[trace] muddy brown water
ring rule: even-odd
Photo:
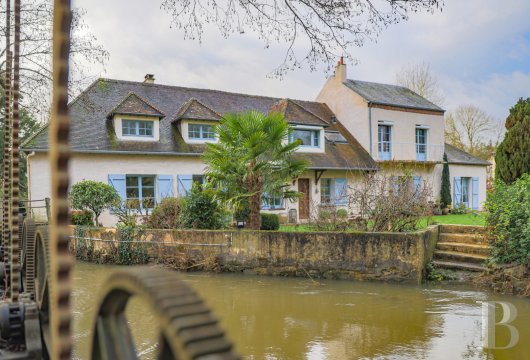
[[[293,278],[261,277],[247,275],[192,273],[179,276],[197,290],[214,310],[240,354],[246,359],[360,359],[530,359],[530,299],[496,295],[467,286],[429,285],[420,286],[371,282],[321,281],[317,284],[308,280]],[[88,359],[96,300],[100,286],[108,275],[118,267],[78,263],[75,268],[73,302],[76,359]],[[508,301],[517,308],[517,316],[512,323],[519,335],[519,341],[514,348],[502,350],[482,350],[482,301]],[[142,301],[135,300],[128,306],[127,314],[141,359],[156,359],[156,322]],[[496,345],[503,346],[510,341],[510,334],[506,327],[496,328]],[[501,319],[502,315],[499,307],[496,321]]]

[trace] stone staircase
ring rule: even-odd
[[[461,225],[441,225],[440,232],[440,236],[434,254],[433,263],[435,267],[440,268],[456,270],[473,271],[481,271],[485,270],[484,263],[488,258],[489,248],[485,227]]]

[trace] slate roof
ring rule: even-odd
[[[72,124],[70,137],[72,152],[177,155],[200,156],[206,146],[202,144],[187,144],[179,131],[175,119],[184,116],[199,116],[208,109],[217,114],[234,113],[255,110],[266,113],[282,99],[278,98],[233,93],[215,90],[200,89],[108,79],[98,79],[69,104]],[[112,121],[107,117],[125,98],[129,97],[131,93],[167,117],[160,119],[160,141],[129,141],[117,140]],[[328,168],[376,170],[378,165],[350,134],[336,124],[329,124],[328,130],[339,131],[345,136],[349,136],[347,143],[325,141],[325,154],[301,153],[297,155],[308,160],[311,168]],[[288,121],[297,123],[322,122],[332,118],[333,114],[326,104],[311,101],[289,100],[288,112]],[[38,133],[23,144],[23,151],[48,151],[48,129],[46,125]]]
[[[111,117],[116,114],[127,115],[139,115],[154,116],[160,118],[164,117],[164,114],[154,106],[150,104],[145,100],[141,98],[137,95],[131,92],[115,107],[109,112],[108,117]]]
[[[275,103],[270,107],[270,112],[277,112],[282,114],[289,123],[295,124],[308,125],[312,125],[328,127],[330,124],[325,120],[306,109],[302,106],[295,102],[289,99],[282,99]]]
[[[476,157],[458,148],[446,143],[445,146],[445,152],[447,156],[448,162],[450,164],[474,165],[478,165],[485,166],[491,165],[489,162],[482,159]]]
[[[175,117],[175,120],[187,119],[190,120],[206,120],[219,121],[222,117],[221,115],[200,102],[200,101],[194,98],[192,98],[185,103],[184,103],[179,111]]]
[[[407,109],[426,110],[444,113],[443,109],[431,102],[409,89],[405,87],[393,85],[346,79],[344,83],[347,87],[354,91],[371,104],[393,106]]]

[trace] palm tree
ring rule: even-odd
[[[251,229],[259,229],[261,225],[261,219],[260,212],[263,193],[280,195],[285,199],[293,199],[298,197],[298,192],[289,189],[290,183],[304,171],[307,165],[306,161],[293,158],[293,154],[299,146],[299,141],[287,142],[292,130],[282,115],[278,113],[271,113],[267,115],[256,111],[252,111],[241,114],[226,114],[215,129],[219,141],[215,143],[208,143],[207,148],[203,156],[207,166],[206,174],[210,182],[217,190],[218,196],[236,211],[248,206],[249,214],[247,226]]]

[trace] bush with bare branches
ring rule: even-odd
[[[406,173],[397,176],[387,172],[378,172],[364,175],[355,185],[349,188],[349,211],[358,215],[355,222],[358,230],[380,232],[378,231],[401,232],[415,230],[421,218],[430,215],[433,206],[431,201],[432,193],[430,184],[423,180],[421,186],[414,186],[413,177]]]

